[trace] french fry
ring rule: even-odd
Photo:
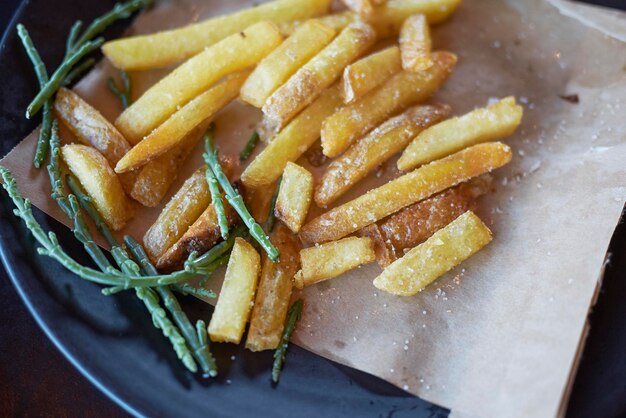
[[[287,163],[295,161],[318,139],[323,120],[328,116],[334,113],[342,103],[339,85],[335,85],[322,93],[318,98],[287,125],[249,165],[242,174],[241,179],[246,187],[257,188],[267,186],[275,182],[281,175]]]
[[[316,99],[322,91],[331,85],[341,74],[346,65],[352,62],[365,52],[375,41],[376,35],[371,26],[361,23],[354,23],[343,30],[335,39],[303,66],[268,98],[262,109],[264,114],[278,126],[283,127],[287,123],[304,108]]]
[[[179,108],[206,90],[212,85],[226,75],[241,71],[257,63],[281,43],[282,37],[275,25],[268,22],[259,22],[242,31],[229,36],[191,58],[179,66],[149,89],[117,118],[115,125],[130,143],[137,143],[163,122]]]
[[[349,237],[341,240],[332,242],[303,249],[300,252],[301,266],[301,270],[296,273],[294,284],[297,288],[301,289],[306,286],[336,277],[361,265],[366,264],[375,260],[375,254],[372,240],[366,237]]]
[[[392,115],[416,103],[427,99],[443,84],[451,72],[457,60],[454,54],[447,52],[436,52],[431,55],[435,64],[427,70],[419,73],[403,71],[393,76],[383,84],[370,92],[357,101],[346,106],[335,113],[324,121],[321,134],[323,151],[329,157],[335,157],[347,149],[350,144]]]
[[[319,243],[339,239],[396,212],[405,207],[425,199],[437,193],[455,185],[491,171],[508,163],[512,157],[510,146],[496,142],[475,145],[445,158],[431,163],[393,180],[321,215],[304,225],[299,235],[304,242]]]
[[[427,69],[433,65],[430,55],[432,42],[430,35],[430,31],[427,19],[423,14],[415,14],[406,19],[401,28],[399,40],[403,69],[409,71],[422,71]]]
[[[205,176],[205,168],[201,167],[188,179],[166,205],[155,222],[144,235],[143,240],[146,251],[152,262],[156,263],[163,254],[182,237],[190,225],[194,223],[208,206],[211,200],[210,192]]]
[[[299,267],[300,261],[299,257],[300,243],[296,236],[290,232],[288,228],[278,222],[270,237],[271,241],[278,249],[280,253],[280,260],[274,264],[268,257],[264,257],[262,270],[256,294],[246,341],[246,348],[253,351],[259,351],[277,348],[280,341],[289,305],[293,284],[293,278]]]
[[[199,125],[186,136],[178,146],[149,162],[139,170],[135,181],[130,192],[131,197],[145,206],[150,207],[154,207],[159,204],[168,191],[171,185],[175,180],[181,167],[208,127],[209,121],[207,120]]]
[[[291,77],[294,73],[327,45],[335,35],[335,31],[314,20],[309,20],[302,25],[278,47],[260,62],[241,88],[240,96],[242,100],[256,107],[261,108],[271,94]]]
[[[401,27],[406,18],[414,14],[424,14],[430,24],[435,24],[443,22],[454,12],[461,2],[461,0],[390,0],[380,6],[374,8],[373,12],[367,20],[374,28],[379,39],[384,39],[398,35]],[[351,11],[344,12],[327,15],[318,19],[324,24],[336,30],[340,30],[354,22],[360,20],[360,16],[356,13]],[[299,26],[300,22],[296,21],[289,22],[280,24],[280,29],[282,33],[287,34],[291,33]]]
[[[416,294],[438,278],[480,250],[492,240],[491,230],[471,211],[467,211],[445,227],[439,230],[426,241],[408,252],[404,256],[387,267],[373,282],[376,288],[395,295],[408,296]]]
[[[375,224],[371,224],[359,231],[359,235],[369,237],[373,240],[378,264],[384,268],[404,255],[405,251],[414,247],[427,239],[436,232],[468,210],[474,210],[476,206],[476,199],[489,191],[491,177],[485,175],[446,190],[425,200],[409,206]]]
[[[92,147],[78,144],[69,144],[62,147],[61,151],[63,160],[88,194],[93,200],[94,205],[107,224],[115,231],[122,229],[133,216],[134,208],[125,194],[119,179],[109,165],[105,157]]]
[[[142,140],[129,151],[124,156],[117,164],[115,168],[116,172],[122,173],[136,169],[151,161],[180,144],[193,129],[212,116],[238,96],[239,91],[249,72],[244,72],[233,76],[206,91],[190,101]]]
[[[128,71],[134,71],[167,66],[191,57],[230,35],[237,33],[257,22],[267,20],[277,23],[295,20],[306,19],[323,14],[327,11],[331,0],[277,0],[265,3],[255,7],[245,9],[226,15],[216,17],[180,28],[147,35],[137,36],[110,41],[103,45],[102,50],[109,60],[118,68]]]
[[[260,257],[256,250],[247,242],[243,239],[238,237],[235,241],[228,264],[224,280],[208,329],[209,336],[213,342],[224,342],[239,343],[243,334],[253,303],[260,267]]]
[[[288,162],[285,168],[280,185],[275,208],[275,216],[286,224],[292,232],[298,233],[305,220],[312,200],[313,190],[313,177],[310,172],[294,163]]]
[[[508,97],[487,107],[474,110],[462,116],[449,119],[439,123],[420,133],[409,145],[405,150],[397,163],[399,169],[405,171],[410,170],[418,166],[443,157],[466,147],[479,143],[503,138],[512,134],[520,124],[523,113],[523,108],[515,103],[515,97]]]
[[[216,213],[212,202],[209,205],[183,235],[162,255],[158,259],[155,266],[162,271],[172,271],[181,267],[183,263],[194,250],[200,254],[207,251],[221,240],[221,235]],[[230,205],[224,203],[224,209],[229,225],[232,226],[239,222],[240,218]]]
[[[374,8],[372,2],[369,0],[342,0],[346,7],[356,13],[362,18],[366,20],[372,16]]]
[[[350,103],[355,101],[394,75],[402,70],[400,51],[397,46],[393,46],[369,55],[347,66],[344,71],[343,76],[343,95],[345,103]]]
[[[320,180],[315,192],[315,201],[318,206],[322,207],[326,206],[334,201],[386,160],[403,149],[419,132],[443,119],[449,114],[450,108],[446,105],[419,105],[409,109],[402,114],[388,120],[353,145],[337,159],[331,162]]]
[[[103,155],[112,167],[117,163],[130,148],[129,143],[116,128],[101,115],[99,111],[92,107],[73,91],[62,87],[57,92],[54,104],[54,109],[56,115],[80,142],[86,145],[90,145]]]

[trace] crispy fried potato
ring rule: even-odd
[[[260,257],[256,250],[244,239],[237,237],[228,264],[223,284],[209,324],[208,331],[211,340],[215,342],[224,342],[239,343],[243,334],[253,303],[260,267]]]
[[[277,348],[281,338],[288,310],[293,284],[293,278],[299,267],[300,261],[299,257],[300,243],[296,236],[286,227],[279,222],[270,236],[272,242],[280,252],[280,260],[275,263],[265,256],[256,294],[254,305],[251,315],[249,328],[246,341],[246,348],[252,351],[259,351]]]
[[[456,63],[456,56],[448,52],[434,52],[433,57],[435,65],[425,71],[419,73],[403,71],[393,76],[383,84],[364,96],[359,100],[344,107],[328,118],[323,123],[321,135],[324,154],[330,157],[335,157],[347,149],[350,144],[389,117],[413,104],[427,99],[444,83]]]
[[[397,163],[399,169],[405,171],[412,169],[418,166],[443,157],[471,145],[498,139],[511,135],[520,124],[523,113],[523,108],[515,103],[515,97],[508,97],[487,107],[474,110],[460,117],[456,117],[439,123],[420,133],[405,150]]]
[[[346,7],[356,13],[363,19],[367,20],[371,17],[374,10],[372,2],[369,0],[342,0]]]
[[[334,201],[386,160],[401,150],[422,130],[436,123],[444,118],[449,114],[450,108],[446,105],[419,105],[409,109],[402,114],[388,120],[356,143],[337,159],[330,164],[320,180],[315,193],[315,203],[321,207],[326,206]]]
[[[201,94],[189,102],[174,114],[131,149],[117,164],[115,168],[116,172],[122,173],[136,169],[151,161],[180,144],[193,129],[212,116],[237,97],[240,89],[249,72],[243,72],[231,77]]]
[[[130,192],[131,197],[145,206],[150,207],[154,207],[159,204],[168,191],[171,185],[175,180],[181,167],[208,127],[209,121],[207,120],[199,125],[187,135],[178,146],[149,162],[139,170],[135,181]]]
[[[275,137],[263,151],[250,163],[241,176],[242,181],[246,187],[259,188],[272,184],[279,178],[288,162],[296,161],[319,137],[323,120],[328,116],[334,113],[342,103],[339,85],[334,85],[321,94],[314,102],[305,109]]]
[[[433,65],[430,55],[432,43],[431,39],[429,26],[426,17],[422,14],[418,14],[408,17],[402,25],[399,40],[403,69],[409,71],[422,71],[427,69]]]
[[[388,266],[373,282],[376,288],[396,295],[411,296],[422,290],[442,275],[468,258],[489,243],[492,239],[491,231],[473,212],[468,211],[430,237],[427,241],[411,250],[400,259]]]
[[[303,249],[300,251],[301,265],[301,270],[296,273],[295,280],[295,286],[300,289],[309,285],[336,277],[361,265],[366,264],[375,260],[375,254],[372,240],[366,237],[349,237],[341,240],[332,242]]]
[[[425,199],[443,190],[507,164],[512,158],[511,148],[506,145],[498,142],[475,145],[443,159],[435,161],[389,182],[353,200],[331,210],[307,223],[301,230],[299,236],[303,241],[319,243],[339,239],[396,212],[405,207]]]
[[[370,237],[373,241],[378,263],[383,268],[387,266],[404,255],[405,251],[414,247],[429,238],[430,236],[468,210],[475,210],[477,198],[489,191],[491,178],[488,174],[446,190],[427,199],[407,207],[377,223],[368,226],[359,231],[359,235]]]
[[[316,20],[309,20],[302,25],[278,47],[260,62],[241,88],[240,96],[242,100],[256,107],[261,108],[267,100],[270,95],[291,77],[294,73],[327,45],[335,35],[335,31],[320,23]]]
[[[221,240],[221,233],[213,203],[211,203],[183,235],[162,255],[158,259],[156,266],[159,270],[166,271],[172,271],[182,266],[184,262],[194,250],[200,254],[202,254],[210,249]],[[230,227],[240,222],[240,218],[234,210],[229,204],[224,204],[224,210]]]
[[[119,179],[109,165],[105,157],[92,147],[78,144],[70,144],[62,147],[61,152],[63,160],[88,194],[93,200],[94,205],[104,220],[112,229],[117,231],[123,228],[132,217],[135,210],[125,194]]]
[[[430,24],[436,24],[445,21],[456,9],[462,0],[390,0],[379,7],[375,7],[371,16],[367,20],[374,28],[379,39],[382,39],[398,35],[401,27],[406,18],[414,14],[420,13],[425,15]],[[351,11],[346,11],[325,16],[319,19],[322,23],[336,30],[340,30],[354,22],[360,20],[360,16],[356,13]],[[291,33],[302,23],[297,21],[279,24],[282,33],[287,34]]]
[[[240,192],[248,209],[255,220],[260,223],[266,222],[270,212],[272,199],[276,190],[277,184],[278,182],[271,183],[264,187],[258,188],[249,187],[239,180],[236,183],[237,188]]]
[[[394,75],[402,70],[400,51],[397,46],[392,46],[367,56],[349,65],[344,69],[343,78],[343,98],[346,103],[350,103],[355,101]]]
[[[267,20],[277,23],[310,18],[324,14],[328,9],[331,0],[276,0],[229,14],[215,17],[177,29],[159,32],[153,34],[136,36],[109,41],[103,45],[102,50],[109,60],[118,68],[130,71],[134,71],[167,66],[191,57],[230,35],[237,33],[257,22]]]
[[[54,104],[55,114],[72,133],[76,139],[86,145],[90,145],[100,152],[104,156],[111,166],[114,166],[130,148],[129,143],[115,127],[94,108],[86,102],[71,90],[62,87],[58,90]]]
[[[114,124],[130,143],[137,143],[163,122],[181,107],[226,75],[241,71],[257,63],[281,43],[282,37],[275,25],[268,22],[260,22],[249,27],[241,32],[231,35],[186,61],[150,88],[119,116]]]
[[[288,162],[283,173],[275,208],[275,216],[286,224],[292,232],[298,233],[306,218],[312,200],[314,181],[311,173],[298,165],[291,162]]]
[[[148,230],[143,238],[143,242],[150,259],[154,263],[175,243],[180,239],[187,230],[189,226],[193,224],[210,204],[211,198],[205,175],[205,168],[201,167],[188,179],[166,205],[155,222]]]
[[[304,108],[315,100],[323,90],[330,86],[341,74],[346,65],[352,62],[365,52],[375,41],[376,35],[371,26],[361,23],[354,23],[346,28],[328,45],[307,63],[303,66],[282,86],[277,89],[267,100],[262,109],[264,114],[278,126],[283,127]]]

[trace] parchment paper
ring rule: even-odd
[[[488,247],[414,297],[395,297],[376,290],[370,282],[381,270],[374,264],[304,290],[306,308],[294,339],[297,344],[323,356],[380,377],[424,399],[452,409],[452,416],[543,417],[560,415],[585,330],[587,313],[594,299],[609,240],[626,199],[626,44],[626,18],[622,14],[556,0],[466,0],[450,21],[434,30],[435,49],[449,49],[459,55],[458,68],[436,99],[451,104],[456,115],[513,93],[526,109],[521,128],[507,141],[516,152],[512,164],[494,174],[498,190],[483,200],[481,215],[496,235]],[[145,33],[195,20],[243,6],[245,1],[218,2],[166,1],[138,18],[130,32]],[[1,162],[12,170],[23,193],[38,207],[59,220],[64,220],[50,200],[46,176],[30,167],[35,139],[31,134]],[[236,155],[260,116],[259,112],[235,103],[223,111],[216,119],[218,144],[222,152]],[[105,87],[105,79],[113,69],[104,61],[75,88],[79,94],[113,121],[121,109]],[[126,230],[139,239],[161,210],[143,210]],[[383,178],[370,178],[338,204],[386,180],[395,173],[391,165]],[[156,71],[132,75],[143,90],[166,72]],[[171,189],[172,194],[200,162],[197,154]],[[571,103],[558,96],[577,94],[580,103]]]

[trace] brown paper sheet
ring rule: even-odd
[[[459,55],[458,68],[436,99],[451,104],[457,115],[512,93],[525,108],[524,122],[516,134],[505,141],[515,149],[513,163],[494,174],[499,190],[482,201],[482,217],[495,233],[494,243],[413,298],[395,297],[376,290],[370,282],[381,270],[373,264],[304,290],[306,308],[294,339],[297,344],[323,356],[380,377],[424,399],[452,409],[452,416],[545,417],[561,415],[568,387],[609,241],[626,198],[626,26],[623,14],[561,1],[466,0],[449,22],[434,29],[435,48],[451,50]],[[138,17],[130,32],[146,33],[233,10],[248,2],[162,1],[158,7]],[[38,207],[57,219],[63,219],[50,198],[47,177],[31,167],[35,138],[31,134],[1,162],[13,172],[23,193]],[[222,152],[235,155],[241,148],[260,116],[259,112],[234,103],[217,116],[217,142]],[[75,87],[79,94],[113,120],[121,109],[105,87],[105,80],[113,69],[104,61]],[[159,213],[160,208],[143,210],[125,231],[139,238]],[[163,70],[133,75],[142,90],[164,74]],[[174,185],[171,192],[200,164],[199,151]],[[360,190],[347,195],[342,202],[385,179],[367,179]],[[577,93],[581,101],[575,105],[558,96]]]

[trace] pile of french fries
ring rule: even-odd
[[[329,13],[330,0],[274,0],[262,5],[173,30],[112,41],[103,46],[104,55],[119,69],[132,72],[180,63],[120,114],[113,124],[69,89],[59,91],[54,108],[59,118],[71,130],[77,142],[63,146],[63,160],[88,193],[106,222],[115,230],[123,229],[138,205],[159,206],[179,170],[216,114],[235,99],[261,110],[265,144],[234,182],[242,192],[257,222],[264,222],[273,195],[276,226],[267,232],[281,259],[275,263],[242,237],[236,239],[226,270],[224,283],[208,328],[211,340],[239,343],[249,322],[246,346],[252,350],[274,349],[279,343],[294,285],[298,289],[340,276],[347,271],[377,260],[384,270],[373,282],[375,287],[396,295],[413,295],[492,241],[491,231],[473,212],[478,197],[492,190],[489,173],[512,160],[511,147],[496,141],[512,134],[521,121],[523,111],[512,96],[453,118],[451,106],[429,101],[454,70],[458,58],[452,52],[434,49],[429,27],[449,18],[461,0],[344,0],[346,10]],[[178,269],[192,252],[204,253],[223,239],[203,167],[199,168],[172,197],[143,238],[148,255],[160,270]],[[397,154],[398,177],[339,206],[333,204]],[[323,154],[329,158],[319,179],[305,168],[304,153],[320,139]],[[226,217],[230,228],[242,222],[235,211],[225,202]],[[313,204],[326,211],[315,218],[310,212]],[[226,158],[222,164],[227,175],[233,172]]]

